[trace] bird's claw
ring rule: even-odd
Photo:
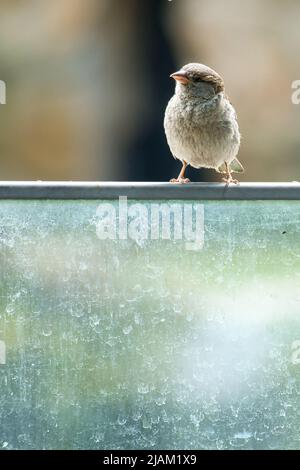
[[[184,184],[190,183],[190,179],[188,178],[174,178],[170,180],[171,183],[175,183]]]
[[[226,186],[229,186],[230,183],[237,184],[239,184],[239,181],[236,179],[235,179],[231,177],[233,176],[229,175],[224,178],[222,178],[222,182],[223,180],[226,184]]]

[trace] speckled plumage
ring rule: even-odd
[[[215,71],[201,64],[188,64],[175,74],[173,78],[178,79],[175,94],[168,103],[165,114],[164,124],[167,140],[174,157],[196,168],[204,167],[218,169],[225,163],[230,164],[236,157],[240,144],[240,134],[235,111],[224,92],[224,84],[222,79]]]

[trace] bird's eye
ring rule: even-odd
[[[194,77],[194,82],[195,82],[197,83],[201,81],[201,78],[199,77]]]

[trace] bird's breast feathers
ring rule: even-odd
[[[195,101],[181,99],[178,95],[174,95],[171,99],[166,110],[164,123],[167,139],[172,152],[175,158],[186,161],[196,168],[203,167],[216,168],[225,161],[229,162],[233,160],[238,152],[240,141],[240,137],[238,125],[234,108],[225,97],[223,93],[219,93],[209,100],[199,102],[199,100]]]

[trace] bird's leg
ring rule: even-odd
[[[187,178],[185,178],[185,172],[187,165],[188,164],[184,161],[182,161],[182,168],[178,177],[179,178],[174,178],[169,181],[172,183],[178,183],[185,184],[183,183],[188,183],[191,181]]]
[[[238,180],[233,178],[232,175],[230,167],[227,162],[225,162],[226,172],[226,176],[221,180],[225,182],[227,186],[231,183],[238,184],[239,184],[239,182]]]

